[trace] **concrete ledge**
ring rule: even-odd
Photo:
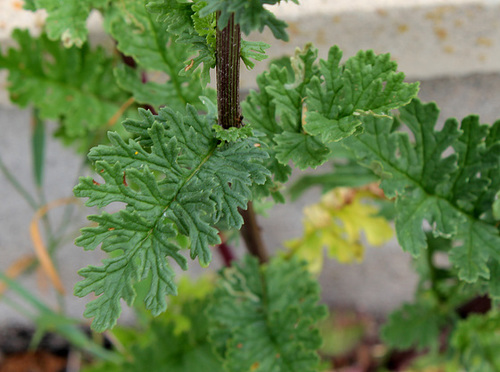
[[[270,44],[269,57],[273,58],[292,54],[296,47],[302,47],[308,42],[312,42],[319,48],[321,56],[326,56],[328,49],[335,44],[340,46],[346,56],[354,55],[359,49],[372,49],[378,53],[390,53],[399,65],[399,69],[405,73],[409,79],[427,79],[436,77],[466,75],[473,73],[490,73],[500,71],[500,0],[330,0],[302,0],[300,7],[291,2],[272,7],[278,17],[284,19],[289,25],[290,43],[275,40],[267,28],[263,34],[251,34],[249,39],[265,41]],[[40,32],[45,18],[44,12],[31,13],[22,9],[22,0],[1,0],[0,5],[0,46],[11,45],[10,33],[15,27],[28,28],[35,34]],[[255,75],[266,69],[267,63],[258,63],[255,70],[242,72],[242,89],[255,87]],[[103,34],[98,18],[92,17],[88,24],[93,35]],[[0,102],[5,102],[5,96]]]
[[[295,46],[301,47],[311,40],[320,51],[320,55],[324,57],[331,46],[337,44],[344,52],[344,56],[351,56],[361,49],[372,49],[377,53],[390,53],[399,65],[399,69],[411,79],[426,79],[446,76],[467,75],[473,73],[496,72],[500,71],[500,4],[499,0],[404,0],[373,0],[369,1],[357,0],[309,0],[298,6],[291,4],[278,6],[276,13],[289,24],[290,43],[275,41],[270,33],[266,32],[262,35],[252,35],[252,40],[262,40],[272,45],[269,55],[274,56],[293,53]],[[252,73],[245,77],[244,85],[251,85],[253,78]],[[260,65],[255,72],[261,71],[264,67]]]

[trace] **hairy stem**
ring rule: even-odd
[[[234,22],[234,13],[230,18],[227,26],[222,30],[217,29],[216,45],[217,61],[216,71],[217,79],[218,120],[220,125],[225,129],[232,127],[241,127],[241,113],[239,99],[239,79],[241,38],[240,27]]]
[[[234,13],[230,18],[227,26],[222,30],[217,29],[216,47],[217,59],[216,73],[217,78],[218,123],[225,129],[241,126],[241,114],[239,98],[240,48],[241,50],[241,34],[239,25],[235,23]],[[257,224],[256,216],[253,207],[252,202],[248,202],[247,210],[239,210],[244,220],[244,224],[241,229],[241,234],[248,250],[251,254],[259,258],[261,263],[267,262],[268,256],[262,239],[260,227]],[[217,13],[217,19],[219,19],[219,13]]]

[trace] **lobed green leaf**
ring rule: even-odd
[[[103,182],[89,178],[81,178],[74,191],[76,196],[89,198],[86,205],[104,207],[116,202],[126,207],[113,215],[106,212],[88,217],[99,226],[82,229],[82,236],[75,242],[89,250],[101,245],[102,250],[119,255],[104,261],[104,266],[98,267],[91,266],[79,272],[85,279],[76,285],[75,294],[81,297],[93,292],[100,297],[88,304],[85,316],[94,317],[93,328],[100,331],[114,326],[120,312],[120,298],[131,304],[136,296],[132,285],[152,274],[151,286],[145,300],[146,306],[156,315],[166,309],[165,296],[177,293],[168,257],[173,258],[182,269],[187,269],[187,261],[180,252],[179,238],[188,237],[191,259],[198,257],[202,266],[207,266],[211,260],[210,246],[220,243],[216,224],[221,223],[230,228],[239,228],[243,221],[238,209],[245,209],[252,196],[252,185],[265,183],[269,172],[260,164],[268,155],[254,146],[250,138],[220,146],[212,129],[213,117],[199,116],[195,108],[188,106],[186,114],[176,113],[169,109],[162,109],[157,117],[142,109],[143,120],[129,121],[127,125],[131,132],[140,130],[143,137],[147,137],[146,147],[133,140],[125,141],[115,133],[109,133],[110,146],[94,147],[89,154],[89,159],[95,161],[97,173],[102,177]]]
[[[400,309],[392,313],[389,317],[388,321],[382,329],[381,334],[383,340],[391,347],[403,350],[414,347],[420,350],[427,348],[438,349],[442,325],[446,324],[447,318],[437,312],[435,307],[428,303],[419,302],[415,304],[406,304]]]
[[[74,45],[80,47],[86,42],[87,38],[88,30],[86,25],[88,16],[93,8],[102,8],[108,5],[109,0],[83,0],[77,1],[55,0],[30,0],[26,8],[30,10],[45,9],[48,14],[45,27],[47,32],[48,37],[52,40],[62,40],[66,47],[70,47]]]
[[[251,31],[256,30],[262,31],[267,26],[273,33],[276,38],[281,40],[288,41],[288,36],[285,30],[287,26],[285,22],[276,18],[274,14],[262,5],[274,5],[281,0],[205,0],[207,6],[201,10],[201,15],[207,15],[218,11],[220,12],[219,21],[219,28],[223,29],[228,23],[230,16],[234,14],[236,23],[240,25],[241,31],[248,35]],[[290,0],[297,4],[299,0]]]
[[[118,112],[128,97],[117,85],[112,75],[113,59],[106,55],[102,48],[91,50],[87,43],[80,48],[64,48],[58,41],[50,41],[44,33],[38,38],[31,37],[28,31],[15,30],[12,37],[18,42],[18,49],[11,48],[5,55],[0,54],[0,68],[9,69],[9,91],[12,102],[22,107],[32,104],[38,109],[39,115],[42,119],[58,120],[60,124],[57,133],[66,142],[81,141],[85,150],[97,130],[105,128],[111,118]]]
[[[301,371],[316,371],[319,360],[316,351],[321,342],[315,323],[326,315],[326,308],[317,304],[319,297],[319,288],[317,282],[310,276],[304,263],[300,263],[296,260],[287,261],[282,258],[275,258],[268,265],[260,266],[256,258],[247,256],[243,262],[223,271],[221,280],[215,292],[213,300],[208,309],[210,324],[210,336],[219,354],[223,357],[225,369],[229,371],[263,371],[270,372]]]
[[[195,73],[188,76],[180,76],[179,71],[187,67],[190,47],[174,42],[176,35],[165,31],[165,24],[147,10],[147,0],[124,0],[112,4],[105,13],[105,27],[117,42],[117,47],[124,55],[132,57],[138,65],[135,69],[125,66],[118,67],[115,71],[115,75],[120,86],[133,94],[135,99],[140,103],[153,105],[157,107],[168,102],[171,108],[181,111],[187,103],[203,108],[198,96],[212,94],[205,90],[199,78],[199,73]],[[148,74],[166,74],[168,77],[166,82],[161,84],[147,81]]]
[[[402,248],[417,256],[427,245],[423,226],[425,220],[431,227],[434,235],[457,240],[450,253],[450,260],[458,269],[460,279],[474,283],[479,277],[490,278],[487,262],[490,258],[500,262],[500,237],[492,215],[492,205],[497,191],[500,187],[498,176],[500,165],[500,139],[497,134],[497,124],[492,127],[481,125],[477,116],[470,116],[464,119],[460,128],[456,119],[448,119],[440,131],[435,129],[439,111],[435,104],[423,104],[416,100],[400,110],[401,121],[408,126],[415,140],[411,142],[408,133],[394,131],[392,119],[375,117],[365,119],[364,133],[346,140],[345,145],[355,151],[361,163],[375,171],[382,179],[381,186],[388,197],[396,197],[396,231]]]
[[[168,34],[174,35],[173,39],[178,48],[183,48],[185,57],[198,53],[198,55],[185,62],[186,68],[180,70],[180,74],[185,75],[191,74],[203,63],[203,68],[201,74],[204,85],[210,81],[210,69],[215,67],[216,62],[215,53],[215,18],[214,14],[201,14],[200,10],[206,2],[204,1],[187,2],[174,0],[159,0],[157,1],[149,1],[147,6],[151,13],[156,15],[158,24],[164,29],[166,29]]]
[[[288,61],[281,61],[258,78],[260,92],[251,92],[242,106],[244,115],[255,129],[263,132],[267,135],[266,142],[276,153],[276,158],[285,165],[291,160],[300,168],[315,167],[325,162],[331,155],[330,144],[348,137],[362,130],[362,123],[372,117],[384,117],[393,109],[406,105],[418,92],[418,83],[408,84],[403,82],[404,74],[396,72],[396,64],[390,60],[389,55],[375,55],[372,51],[360,52],[355,56],[348,59],[344,65],[340,65],[342,54],[338,47],[331,48],[327,60],[319,60],[319,67],[315,63],[317,56],[317,50],[308,44],[304,50],[297,50],[296,54]]]
[[[457,327],[451,338],[451,342],[455,353],[466,370],[473,372],[493,372],[500,369],[500,358],[498,352],[500,345],[500,340],[498,336],[500,329],[500,317],[498,311],[491,311],[486,314],[472,314],[466,319],[459,322]]]
[[[209,303],[207,299],[200,299],[188,301],[177,311],[181,312],[183,320],[189,324],[189,329],[182,332],[177,331],[174,321],[159,318],[151,321],[147,338],[142,344],[132,345],[130,352],[132,359],[124,364],[119,370],[123,372],[135,372],[140,370],[155,371],[167,370],[171,372],[197,371],[201,366],[209,372],[223,372],[222,362],[214,352],[208,338],[208,320],[204,312]]]

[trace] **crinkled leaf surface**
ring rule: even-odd
[[[488,293],[489,297],[497,302],[500,300],[500,262],[491,260],[488,265],[488,269],[490,272],[490,279],[488,283]]]
[[[353,134],[357,127],[361,125],[365,116],[382,115],[406,104],[418,93],[418,83],[404,83],[404,74],[396,72],[397,64],[390,60],[390,54],[376,55],[371,51],[359,51],[356,56],[349,58],[343,66],[339,65],[343,54],[338,47],[334,47],[329,50],[328,60],[320,60],[320,75],[313,77],[307,91],[307,96],[305,103],[307,110],[306,117],[303,123],[303,128],[306,133],[321,136],[325,142],[337,141]]]
[[[199,54],[186,61],[186,68],[181,70],[181,74],[190,74],[203,64],[202,75],[203,82],[206,83],[210,81],[210,69],[214,67],[216,62],[215,53],[215,14],[199,15],[199,8],[206,3],[203,1],[190,2],[173,0],[148,1],[148,9],[157,17],[157,21],[165,31],[165,28],[169,34],[174,35],[173,39],[179,48],[183,48],[187,56]]]
[[[246,208],[254,183],[263,184],[269,172],[260,163],[268,154],[253,146],[252,140],[246,139],[219,147],[212,128],[214,117],[198,116],[195,108],[188,106],[187,114],[178,114],[169,109],[162,109],[157,117],[142,109],[143,120],[126,122],[127,130],[139,135],[144,147],[134,140],[126,142],[113,132],[108,135],[112,146],[99,146],[92,149],[89,155],[90,160],[95,161],[97,172],[105,182],[83,177],[73,191],[77,197],[88,197],[87,205],[101,207],[117,202],[125,204],[125,208],[113,214],[105,213],[88,217],[99,226],[82,229],[82,236],[77,239],[77,245],[93,250],[102,243],[101,250],[120,254],[103,261],[103,267],[90,266],[79,271],[85,279],[76,285],[75,293],[82,297],[94,291],[98,297],[87,305],[85,316],[94,317],[93,328],[100,331],[112,327],[119,316],[121,297],[129,304],[136,298],[133,283],[144,279],[152,273],[152,282],[145,299],[146,307],[156,315],[166,309],[165,295],[177,293],[168,257],[173,258],[181,268],[187,269],[186,259],[178,252],[182,247],[176,242],[179,237],[188,237],[191,258],[199,258],[201,266],[207,266],[211,259],[210,246],[220,242],[215,224],[221,222],[232,228],[239,228],[243,222],[237,208]]]
[[[384,326],[381,333],[383,340],[390,346],[402,350],[414,347],[420,350],[430,347],[436,350],[439,346],[439,337],[441,332],[441,328],[446,322],[446,318],[439,314],[435,307],[428,303],[419,303],[413,304],[406,304],[400,309],[392,313],[389,317],[388,321]]]
[[[105,27],[117,42],[117,47],[124,55],[132,57],[139,67],[135,69],[125,66],[118,67],[115,72],[116,79],[122,88],[132,93],[138,102],[158,106],[168,103],[170,107],[176,110],[182,110],[187,103],[203,108],[198,96],[211,94],[204,90],[199,78],[200,73],[194,73],[187,76],[180,76],[178,72],[186,66],[186,61],[190,55],[190,47],[174,42],[175,38],[173,34],[166,31],[165,23],[157,19],[157,14],[152,14],[146,9],[147,0],[122,0],[118,2],[113,2],[105,14]],[[149,74],[153,74],[162,73],[168,76],[167,82],[161,84],[146,80]]]
[[[205,84],[210,81],[210,69],[215,67],[216,59],[215,53],[216,47],[216,22],[215,11],[208,10],[207,1],[203,0],[186,1],[170,0],[159,0],[155,1],[148,1],[147,8],[157,16],[157,20],[169,34],[174,35],[175,43],[187,53],[185,60],[185,67],[179,71],[181,75],[191,75],[203,63],[202,76],[202,80]],[[242,40],[240,55],[247,68],[251,68],[255,65],[251,59],[260,60],[266,59],[265,50],[270,46],[261,42],[251,42]]]
[[[285,164],[291,159],[297,167],[303,169],[310,167],[314,168],[327,160],[330,153],[330,150],[317,138],[299,133],[289,132],[285,131],[275,137],[278,144],[275,148],[276,152],[276,158],[280,163]]]
[[[318,305],[319,289],[317,281],[312,278],[307,271],[305,263],[300,263],[295,259],[288,261],[282,258],[274,258],[268,265],[260,266],[256,258],[247,256],[243,262],[224,270],[208,311],[210,322],[210,335],[218,353],[223,357],[226,371],[260,371],[264,372],[317,371],[319,359],[316,352],[321,342],[315,323],[326,315],[326,308]]]
[[[372,51],[360,52],[355,56],[348,59],[344,65],[340,65],[342,54],[338,47],[331,48],[327,60],[320,60],[316,66],[317,50],[308,44],[303,51],[298,50],[289,62],[282,62],[283,67],[272,65],[270,71],[262,74],[258,79],[260,92],[251,92],[242,106],[245,119],[257,130],[266,134],[266,141],[280,163],[287,164],[291,159],[299,168],[316,167],[325,162],[330,156],[331,150],[329,144],[351,136],[360,129],[364,121],[374,116],[385,116],[390,110],[406,105],[418,92],[418,83],[408,84],[403,82],[404,74],[396,72],[396,64],[390,60],[389,55],[375,55]]]
[[[157,317],[152,317],[146,313],[141,314],[141,328],[138,329],[137,324],[132,326],[119,326],[112,330],[111,334],[122,344],[121,352],[125,357],[121,363],[113,364],[109,362],[103,363],[93,363],[92,367],[86,367],[85,372],[123,372],[156,371],[182,372],[199,370],[200,366],[211,372],[223,372],[222,361],[215,353],[208,338],[208,321],[205,310],[210,300],[214,285],[211,280],[207,281],[205,277],[194,282],[190,281],[188,276],[182,276],[178,283],[179,295],[168,299],[169,310]],[[147,282],[135,286],[139,294],[137,300],[141,297],[142,288]]]
[[[459,243],[450,251],[450,260],[459,269],[459,278],[471,282],[477,281],[478,277],[489,278],[488,259],[500,260],[500,236],[491,212],[496,192],[500,189],[499,175],[500,163],[500,139],[496,124],[492,127],[479,124],[478,116],[470,116],[464,119],[461,125],[454,119],[447,120],[440,131],[435,128],[439,112],[435,104],[423,104],[416,100],[400,110],[401,121],[408,126],[415,140],[411,141],[407,133],[392,131],[392,119],[378,118],[365,118],[364,133],[346,140],[345,144],[356,152],[361,162],[375,171],[382,179],[381,186],[388,197],[397,197],[396,204],[397,211],[396,228],[399,242],[404,249],[417,256],[427,246],[423,226],[424,220],[430,224],[434,235],[455,239]]]
[[[497,352],[500,347],[500,340],[499,336],[500,328],[500,316],[498,311],[493,310],[486,314],[471,314],[467,319],[460,321],[452,337],[451,343],[457,356],[460,360],[465,370],[472,372],[492,372],[500,370],[500,354]]]
[[[276,38],[287,41],[288,36],[285,30],[287,26],[285,22],[276,18],[274,14],[263,6],[264,4],[273,5],[280,2],[280,0],[204,0],[208,4],[202,11],[202,15],[210,14],[217,11],[221,12],[219,23],[219,28],[224,28],[227,24],[231,15],[234,14],[236,23],[240,25],[242,32],[248,35],[253,30],[258,30],[261,32],[267,26],[273,33]],[[299,0],[290,0],[297,4]]]
[[[86,26],[86,22],[92,8],[100,8],[105,7],[110,0],[80,0],[76,1],[58,0],[32,0],[29,5],[31,10],[40,9],[45,9],[48,13],[48,17],[46,21],[46,28],[49,38],[53,40],[62,40],[65,46],[69,47],[74,46],[81,47],[86,40],[88,31]]]
[[[57,134],[69,143],[76,140],[84,141],[99,128],[104,128],[107,123],[120,108],[127,99],[127,95],[117,86],[112,73],[113,60],[105,54],[103,49],[91,50],[86,43],[81,49],[75,47],[65,48],[58,42],[51,41],[43,35],[36,39],[31,37],[27,31],[15,30],[13,37],[19,45],[17,49],[11,49],[4,55],[0,55],[0,68],[9,69],[9,90],[12,101],[22,107],[32,104],[39,109],[40,116],[44,119],[58,120],[61,124]]]

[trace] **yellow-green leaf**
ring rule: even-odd
[[[304,212],[305,216],[304,223],[304,233],[303,237],[284,243],[290,249],[293,254],[308,261],[310,271],[319,273],[323,264],[323,249],[327,249],[329,257],[337,259],[340,263],[350,263],[363,260],[364,250],[362,242],[362,234],[370,245],[380,245],[392,238],[393,230],[387,221],[382,217],[376,215],[378,211],[377,207],[366,202],[377,197],[372,191],[343,188],[337,188],[324,195],[319,203],[306,208]]]

